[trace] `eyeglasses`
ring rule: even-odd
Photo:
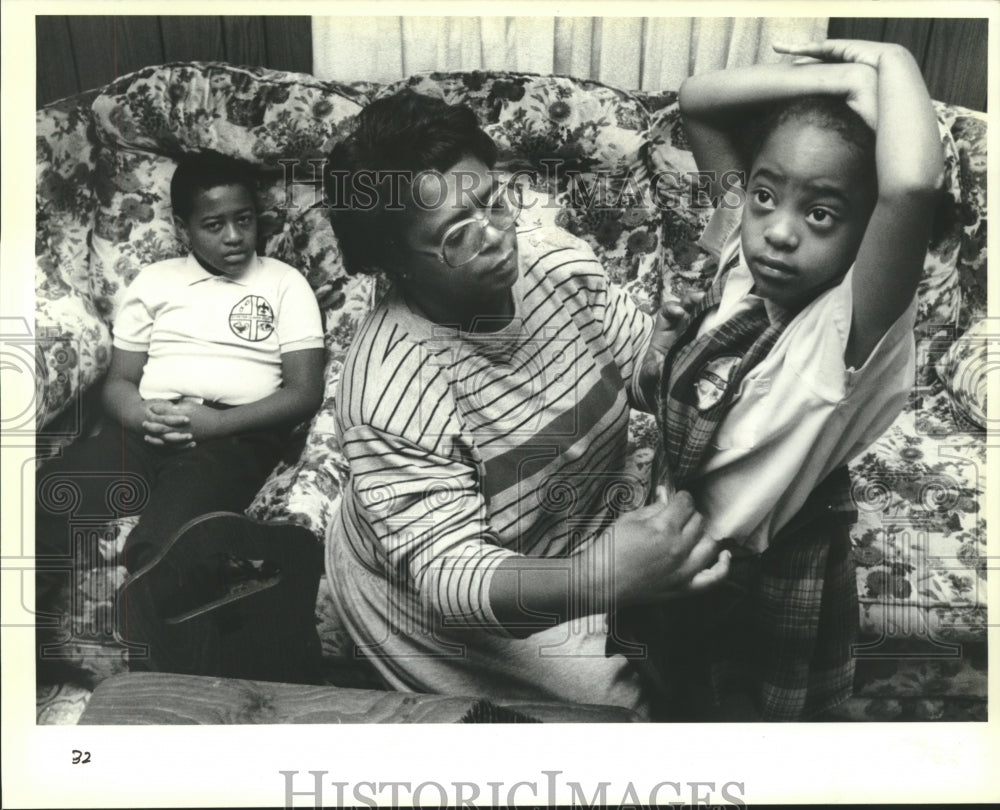
[[[486,230],[488,226],[500,231],[506,231],[515,223],[522,206],[520,187],[513,183],[500,186],[489,198],[484,209],[478,211],[471,217],[456,223],[447,229],[442,238],[437,256],[450,267],[455,268],[470,262],[481,253],[486,244]]]

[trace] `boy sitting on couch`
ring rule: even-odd
[[[257,218],[252,167],[230,158],[205,152],[182,158],[172,178],[170,193],[175,221],[190,245],[190,254],[146,266],[129,286],[114,324],[112,360],[103,391],[104,416],[97,435],[79,440],[38,471],[36,493],[37,602],[42,610],[50,607],[54,589],[65,581],[73,515],[142,514],[124,546],[124,564],[131,574],[151,562],[185,524],[204,513],[220,510],[243,512],[280,458],[291,428],[317,410],[322,399],[324,354],[322,323],[315,297],[305,278],[291,266],[271,258],[256,256]]]

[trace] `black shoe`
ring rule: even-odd
[[[291,523],[266,523],[233,513],[219,512],[201,516],[184,525],[155,557],[126,581],[119,593],[119,634],[125,642],[146,644],[146,654],[131,653],[129,669],[304,683],[321,683],[320,645],[315,623],[315,604],[323,562],[321,544],[309,530]]]

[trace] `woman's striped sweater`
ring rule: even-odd
[[[450,627],[478,627],[502,634],[487,600],[492,571],[508,555],[551,557],[572,554],[614,519],[616,507],[636,496],[623,479],[629,404],[639,405],[638,373],[653,323],[624,292],[611,285],[588,245],[560,229],[540,228],[518,232],[520,274],[513,288],[516,316],[501,331],[470,334],[435,325],[414,314],[398,294],[390,292],[363,323],[346,358],[337,399],[337,431],[351,470],[335,532],[364,567],[387,578],[395,595],[426,616],[436,614]]]

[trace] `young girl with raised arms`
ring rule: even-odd
[[[937,121],[920,72],[908,50],[894,44],[830,39],[799,47],[775,46],[776,51],[797,56],[796,62],[706,73],[686,79],[679,94],[684,123],[699,169],[714,174],[716,209],[702,242],[719,250],[719,273],[705,297],[674,323],[660,385],[661,479],[693,494],[711,532],[734,551],[729,587],[651,611],[620,614],[618,626],[627,639],[649,642],[654,653],[644,669],[658,681],[665,714],[693,719],[800,719],[830,708],[850,694],[858,610],[848,528],[855,516],[845,464],[878,437],[898,414],[913,383],[915,301],[943,167]],[[722,185],[737,170],[746,179],[742,185]]]

